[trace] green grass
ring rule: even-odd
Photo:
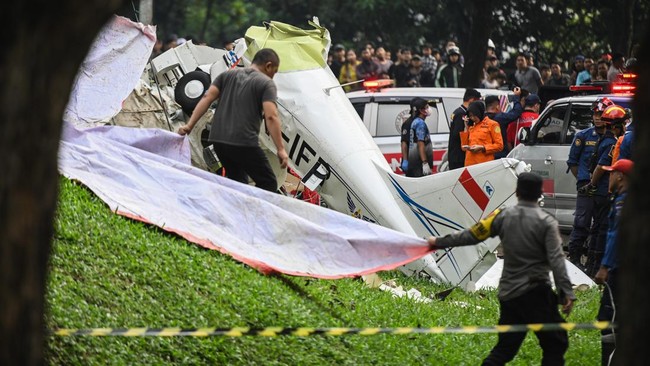
[[[205,250],[176,236],[168,234],[154,227],[113,214],[100,200],[85,188],[61,178],[60,197],[47,294],[47,324],[49,328],[142,327],[234,327],[238,326],[333,327],[422,327],[475,325],[494,326],[498,318],[498,303],[495,290],[468,293],[456,289],[446,300],[425,304],[406,299],[395,299],[388,293],[368,288],[359,279],[323,280],[280,275],[266,276],[216,251]],[[441,334],[437,335],[391,335],[324,337],[159,338],[147,337],[48,337],[47,363],[58,365],[129,365],[172,364],[241,365],[400,365],[421,364],[444,365],[477,365],[487,354],[498,338],[495,334]],[[599,332],[595,331],[571,331],[567,365],[599,364],[600,354]],[[578,293],[579,298],[569,322],[593,322],[600,301],[598,289]],[[397,271],[380,273],[383,279],[393,278],[406,289],[414,287],[427,296],[440,291],[445,287],[405,276]],[[512,365],[540,364],[541,353],[535,337],[530,333]],[[469,306],[463,309],[457,302],[466,302]]]

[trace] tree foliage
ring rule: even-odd
[[[515,1],[511,0],[495,0],[485,4],[487,12],[471,17],[471,10],[475,1],[465,0],[459,2],[412,0],[395,1],[383,0],[361,0],[357,1],[327,0],[308,2],[296,0],[245,1],[239,0],[220,1],[212,0],[155,0],[154,22],[159,26],[161,38],[173,33],[179,35],[194,35],[217,47],[223,39],[242,37],[249,25],[260,25],[263,20],[276,20],[304,27],[313,16],[319,17],[321,24],[329,29],[334,42],[357,48],[370,41],[394,50],[402,45],[417,49],[427,41],[441,48],[447,39],[456,39],[464,53],[468,53],[472,24],[479,22],[489,26],[487,37],[491,38],[502,52],[513,53],[522,50],[530,52],[542,61],[569,60],[578,53],[593,56],[606,52],[616,51],[628,54],[634,44],[638,43],[646,30],[650,0],[627,0],[619,2],[596,0],[587,3],[576,0]]]

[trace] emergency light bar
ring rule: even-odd
[[[363,87],[368,91],[372,91],[386,87],[392,86],[394,84],[394,80],[390,79],[379,79],[375,80],[363,81]]]
[[[573,85],[569,87],[569,90],[573,92],[595,91],[603,91],[603,87],[602,86],[592,85],[584,85],[576,86],[578,85]]]
[[[612,93],[615,94],[634,94],[636,87],[636,85],[625,83],[613,83],[611,89]]]

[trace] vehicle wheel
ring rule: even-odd
[[[180,105],[186,114],[191,115],[194,109],[209,87],[210,85],[210,75],[202,71],[197,70],[188,73],[181,77],[174,90],[175,101]]]

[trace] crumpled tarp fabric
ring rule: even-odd
[[[133,22],[127,18],[114,16],[97,36],[78,72],[68,104],[64,113],[64,120],[72,123],[82,128],[95,126],[102,121],[115,115],[120,111],[122,102],[133,90],[151,53],[156,37],[156,27]]]
[[[219,250],[264,272],[276,271],[294,275],[333,278],[361,275],[397,267],[430,253],[426,241],[348,216],[335,211],[229,180],[190,165],[190,139],[162,129],[133,128],[114,126],[93,127],[88,121],[104,120],[116,115],[123,101],[135,87],[149,55],[153,41],[146,33],[152,28],[117,16],[97,38],[78,75],[64,119],[64,129],[59,154],[59,170],[66,177],[79,181],[88,187],[116,213],[158,226],[207,248]]]
[[[324,208],[227,179],[190,166],[189,140],[174,133],[158,129],[136,129],[113,126],[104,126],[81,130],[65,122],[59,157],[59,169],[64,176],[82,182],[107,204],[116,213],[158,226],[165,230],[176,233],[206,248],[219,250],[265,273],[276,271],[288,274],[333,279],[367,274],[382,270],[389,270],[419,258],[431,252],[425,240],[413,237]]]

